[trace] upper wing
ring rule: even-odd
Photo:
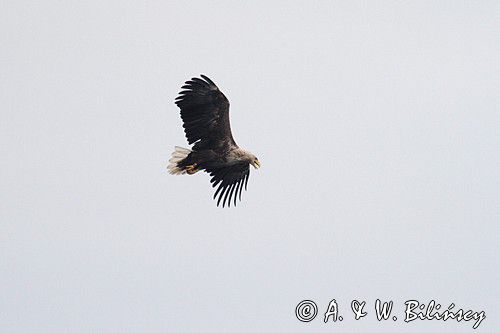
[[[213,82],[208,77],[201,75],[203,79],[197,78],[193,78],[185,83],[175,102],[181,110],[181,117],[184,123],[185,133],[189,144],[195,143],[194,150],[209,149],[217,150],[226,145],[236,145],[232,136],[229,118],[229,101]]]
[[[234,195],[234,204],[235,206],[238,195],[241,201],[241,195],[243,187],[247,188],[247,184],[250,172],[249,163],[239,163],[233,165],[215,169],[206,169],[212,177],[211,181],[213,187],[219,186],[218,187],[214,195],[214,200],[218,195],[217,205],[218,207],[223,197],[223,208],[228,198],[228,206],[230,206],[232,196]]]

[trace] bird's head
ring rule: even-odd
[[[260,162],[256,156],[251,153],[247,151],[244,151],[245,158],[248,162],[250,164],[256,169],[257,169],[261,166]]]
[[[241,161],[244,161],[251,165],[256,169],[257,169],[261,166],[260,162],[257,157],[250,152],[246,150],[240,148],[235,152],[238,157],[236,158]]]
[[[259,167],[261,166],[260,162],[257,157],[253,156],[253,158],[250,163],[255,169],[261,168]]]

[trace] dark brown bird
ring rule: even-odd
[[[243,187],[247,188],[247,184],[250,172],[250,165],[257,169],[261,165],[256,156],[246,150],[239,148],[232,136],[229,117],[229,101],[212,80],[202,74],[200,78],[193,78],[185,83],[175,102],[180,109],[185,134],[189,144],[194,144],[191,149],[184,148],[176,146],[168,165],[168,169],[171,174],[193,174],[201,170],[205,171],[210,174],[212,186],[217,188],[214,196],[217,200],[217,206],[222,202],[222,206],[231,205],[231,199],[236,206],[237,196],[240,200]]]

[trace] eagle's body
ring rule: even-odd
[[[201,75],[203,79],[194,78],[186,82],[175,101],[181,111],[181,117],[184,123],[183,127],[189,144],[194,144],[191,150],[179,147],[175,147],[168,169],[171,174],[193,174],[198,171],[203,170],[210,174],[213,188],[219,185],[213,197],[218,197],[217,206],[222,201],[224,207],[227,201],[229,206],[234,193],[234,206],[238,195],[241,199],[242,188],[247,185],[251,165],[256,168],[260,166],[258,159],[251,153],[238,147],[232,136],[229,118],[229,102],[224,95],[208,77]]]

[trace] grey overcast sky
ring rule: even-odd
[[[472,332],[473,322],[435,321],[404,322],[404,301],[413,299],[487,313],[477,332],[500,332],[499,249],[500,2],[496,1],[252,1],[6,1],[0,11],[0,154],[0,332]],[[175,145],[187,147],[174,99],[184,81],[202,73],[212,78],[231,101],[232,130],[237,143],[258,155],[263,167],[251,173],[247,191],[236,208],[217,209],[208,175],[172,176],[166,172],[167,161]],[[293,311],[304,298],[316,301],[320,311],[311,323],[300,322]],[[375,299],[392,300],[397,321],[377,322],[374,312]],[[323,315],[330,300],[337,301],[343,321],[323,323]],[[351,300],[366,301],[367,317],[356,322],[350,309]]]

